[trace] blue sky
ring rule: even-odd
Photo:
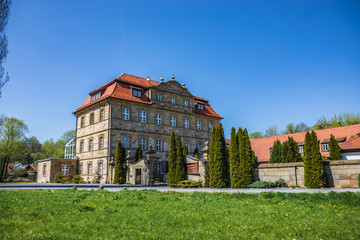
[[[29,127],[29,136],[34,135],[42,141],[51,138],[58,138],[64,132],[75,128],[75,118],[71,113],[84,102],[89,92],[123,73],[127,73],[157,80],[163,75],[167,81],[173,72],[180,83],[184,82],[191,93],[210,100],[214,109],[224,117],[223,124],[228,137],[232,126],[248,128],[249,132],[264,131],[271,125],[277,125],[281,131],[290,122],[312,125],[321,117],[346,112],[360,113],[360,1],[284,1],[126,1],[14,0],[7,31],[9,42],[9,54],[5,66],[12,79],[4,88],[0,104],[0,113],[23,120]]]

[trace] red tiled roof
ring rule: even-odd
[[[284,143],[289,137],[293,137],[296,142],[303,144],[305,137],[306,132],[302,132],[300,133],[288,134],[261,138],[251,139],[251,143],[252,149],[257,157],[259,162],[268,162],[270,158],[270,148],[272,148],[275,141],[279,140]],[[355,125],[345,126],[336,128],[332,128],[320,130],[314,130],[320,143],[325,139],[330,139],[331,133],[336,138],[346,138],[346,142],[340,144],[341,148],[351,137],[356,136],[356,134],[360,132],[360,124]],[[323,155],[328,156],[329,152],[321,152],[321,145],[319,144],[320,151]]]
[[[360,135],[358,135],[352,138],[347,141],[340,144],[339,145],[343,151],[352,150],[358,149],[359,151],[360,147]]]
[[[85,101],[79,108],[74,111],[74,113],[91,105],[110,97],[122,99],[140,103],[151,104],[150,99],[145,95],[145,90],[151,87],[155,86],[159,84],[159,82],[127,74],[125,73],[115,79],[89,93],[88,97]],[[203,99],[193,95],[195,99],[195,102],[200,103],[204,105],[204,110],[200,110],[195,107],[195,113],[221,118],[223,118],[216,113],[208,103],[208,100]],[[142,91],[142,97],[140,98],[133,96],[130,88],[133,88]],[[91,95],[101,91],[102,93],[101,97],[91,102]]]

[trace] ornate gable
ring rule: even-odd
[[[151,88],[161,91],[167,92],[179,95],[182,95],[187,97],[194,98],[192,94],[188,91],[188,89],[184,87],[178,82],[174,80],[173,80],[166,82],[162,82],[156,86],[152,87]]]

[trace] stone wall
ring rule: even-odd
[[[78,172],[78,163],[77,159],[46,159],[42,160],[38,160],[38,167],[37,182],[40,183],[45,183],[54,181],[55,176],[57,173],[61,173],[63,164],[64,165],[68,165],[69,167],[69,174],[73,175],[74,177]]]
[[[254,170],[254,175],[255,181],[275,181],[279,179],[284,179],[289,187],[291,185],[296,185],[304,187],[304,163],[299,162],[297,163],[280,163],[268,164],[260,163]],[[337,161],[324,161],[324,168],[328,176],[329,184],[330,187],[340,188],[347,187],[358,187],[358,176],[360,173],[360,160],[341,160]]]

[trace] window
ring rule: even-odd
[[[94,115],[92,112],[90,115],[90,124],[94,124]]]
[[[98,165],[98,173],[101,174],[102,174],[103,168],[102,162],[100,161]]]
[[[81,119],[81,127],[84,127],[85,125],[85,118],[83,116]]]
[[[188,107],[188,100],[184,100],[184,106],[187,107]]]
[[[125,136],[122,136],[121,141],[124,148],[129,148],[129,137]]]
[[[100,150],[103,149],[103,140],[104,140],[103,136],[100,136],[99,139],[99,148]]]
[[[202,144],[198,144],[197,147],[199,152],[203,149]]]
[[[156,124],[161,125],[162,123],[162,115],[160,114],[156,114]]]
[[[163,166],[162,162],[158,162],[156,168],[156,173],[159,173],[157,174],[161,173],[160,174],[163,173]]]
[[[173,97],[171,97],[170,103],[173,104],[175,104],[175,98]]]
[[[101,97],[101,92],[98,92],[92,95],[91,96],[91,101],[93,101]]]
[[[79,167],[79,174],[82,175],[83,173],[83,167],[82,163]]]
[[[327,143],[323,144],[321,144],[322,148],[323,153],[324,152],[328,152],[329,150],[329,144]]]
[[[129,109],[127,108],[123,108],[123,120],[129,120]]]
[[[209,122],[208,125],[210,133],[211,131],[212,133],[213,124]]]
[[[62,169],[61,173],[65,176],[67,176],[69,173],[69,165],[62,165]]]
[[[83,153],[84,151],[84,143],[82,140],[80,143],[80,153]]]
[[[162,101],[162,95],[161,94],[157,94],[157,101]]]
[[[104,109],[101,109],[100,112],[100,121],[103,121],[104,119]]]
[[[304,153],[304,146],[298,146],[299,152],[300,154]]]
[[[162,151],[162,140],[156,140],[156,150],[158,151]]]
[[[270,148],[270,155],[272,152],[272,148]]]
[[[201,120],[198,120],[197,123],[197,130],[201,130]]]
[[[141,98],[142,94],[143,93],[139,90],[134,89],[132,90],[132,94],[134,97],[138,97]]]
[[[93,139],[90,139],[89,142],[89,151],[93,151]]]
[[[146,150],[146,139],[144,138],[140,138],[140,146],[141,150]]]
[[[92,164],[88,164],[88,175],[91,175],[92,173]]]
[[[146,122],[146,112],[145,111],[141,111],[140,114],[140,122]]]
[[[176,117],[175,116],[171,116],[171,126],[176,127]]]
[[[189,128],[189,119],[186,119],[185,117],[184,122],[184,126],[185,128]]]
[[[43,177],[47,176],[46,175],[47,166],[48,165],[44,164],[43,169]]]
[[[204,105],[203,104],[199,104],[198,102],[197,107],[199,110],[204,110]]]

